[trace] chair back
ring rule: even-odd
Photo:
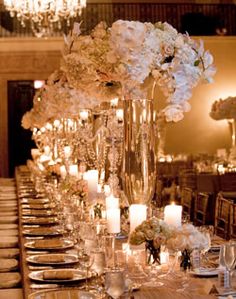
[[[187,187],[183,187],[181,193],[181,203],[183,210],[183,216],[185,217],[189,217],[189,220],[193,221],[193,209],[194,209],[193,205],[194,201],[193,202],[194,197],[194,193],[192,189]]]
[[[235,202],[231,204],[230,217],[230,239],[236,239],[236,204]]]
[[[230,219],[231,207],[233,203],[233,201],[229,199],[223,197],[221,193],[219,192],[217,196],[216,202],[215,213],[215,234],[225,239],[229,239],[230,237]]]
[[[194,206],[194,224],[198,226],[209,224],[212,224],[211,221],[212,220],[209,214],[211,213],[208,213],[213,211],[209,211],[210,206],[211,202],[210,203],[211,195],[211,194],[204,192],[198,192],[195,199]]]
[[[197,184],[197,173],[195,169],[193,168],[186,168],[181,171],[179,177],[179,185],[181,190],[186,187],[189,188],[193,189],[191,190],[196,190]]]
[[[236,191],[236,173],[232,173],[234,172],[230,173],[226,173],[219,176],[220,178],[220,190],[222,191],[231,192]]]

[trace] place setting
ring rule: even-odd
[[[77,256],[78,255],[66,253],[65,254],[57,253],[54,254],[52,253],[49,254],[47,254],[33,255],[26,258],[27,262],[38,265],[53,265],[57,266],[70,265],[78,263],[79,260]]]
[[[40,225],[47,225],[58,224],[58,219],[54,217],[49,216],[47,217],[37,217],[32,215],[30,216],[22,216],[22,220],[21,220],[23,224]]]
[[[41,226],[35,225],[33,227],[28,225],[24,225],[23,229],[22,231],[23,235],[32,236],[45,236],[43,237],[50,236],[58,236],[63,234],[63,230],[59,227],[55,226],[50,227],[50,226],[45,227]]]
[[[73,247],[74,245],[73,241],[69,240],[61,239],[57,239],[53,238],[55,239],[49,239],[37,240],[25,242],[24,246],[28,249],[43,250],[63,250],[68,249]]]

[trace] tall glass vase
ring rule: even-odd
[[[122,179],[123,189],[130,205],[135,204],[147,205],[154,195],[156,176],[155,139],[153,121],[153,101],[146,99],[131,99],[129,100],[124,100],[124,145],[123,156]]]

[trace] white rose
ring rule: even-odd
[[[183,111],[180,105],[169,105],[163,110],[166,117],[166,121],[169,122],[174,121],[172,122],[177,122],[183,119],[184,118]]]

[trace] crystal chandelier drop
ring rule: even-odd
[[[36,36],[40,37],[41,36],[48,35],[55,29],[61,30],[62,24],[65,20],[68,27],[72,19],[81,14],[82,10],[86,5],[86,0],[4,0],[4,4],[6,8],[10,13],[11,17],[17,17],[21,23],[21,25],[25,27],[28,21],[31,25],[32,29]]]

